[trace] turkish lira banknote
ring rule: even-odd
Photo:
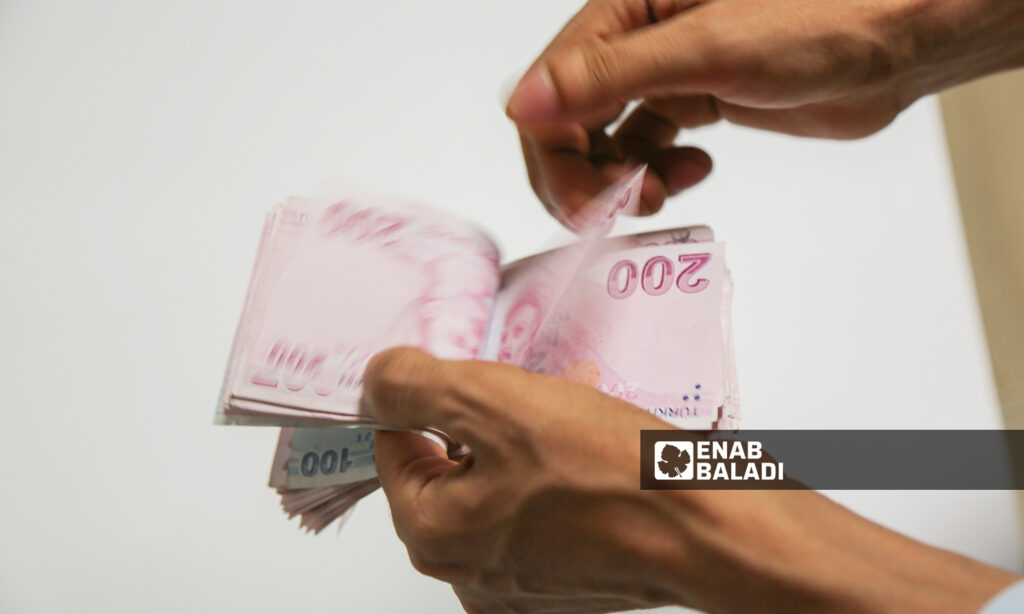
[[[739,415],[730,315],[732,287],[725,265],[725,249],[703,225],[605,239],[618,213],[636,211],[645,171],[641,167],[568,219],[579,234],[578,242],[500,267],[497,246],[483,233],[463,220],[417,205],[381,197],[291,198],[268,216],[230,358],[217,413],[218,423],[282,425],[270,479],[289,515],[302,515],[302,526],[317,532],[347,513],[355,502],[377,487],[373,456],[373,429],[381,427],[360,408],[362,372],[371,355],[394,345],[417,346],[441,358],[494,360],[580,381],[638,406],[673,425],[689,429],[735,428]],[[458,444],[439,431],[428,434],[456,450]]]

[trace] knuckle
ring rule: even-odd
[[[409,550],[409,559],[411,564],[416,571],[427,576],[438,578],[443,575],[443,566],[426,558],[423,555],[412,550]]]
[[[693,4],[693,0],[646,0],[651,14],[656,20],[665,20],[679,12],[683,11],[689,5]]]

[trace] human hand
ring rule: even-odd
[[[525,161],[534,191],[549,210],[575,211],[640,161],[651,167],[642,192],[642,209],[650,214],[660,209],[665,198],[691,187],[710,173],[711,159],[699,149],[674,146],[679,132],[725,119],[736,124],[802,136],[848,139],[865,136],[880,130],[919,97],[979,76],[1024,64],[1024,3],[1020,0],[866,0],[855,2],[816,2],[805,0],[591,0],[566,26],[529,69],[509,99],[507,114],[518,124]],[[606,130],[631,100],[642,103],[609,135]]]
[[[396,530],[417,570],[451,583],[468,612],[595,612],[677,604],[723,613],[852,612],[975,612],[985,600],[1016,579],[1010,574],[915,542],[869,522],[811,491],[646,491],[640,489],[640,430],[666,428],[666,424],[636,407],[578,383],[497,363],[440,361],[418,350],[396,349],[377,355],[368,366],[364,380],[365,402],[381,422],[397,429],[439,428],[470,445],[470,458],[451,461],[439,445],[412,433],[379,431],[375,441],[378,474],[390,503]]]
[[[640,409],[567,380],[529,373],[508,364],[439,361],[417,350],[399,349],[379,354],[368,366],[364,381],[364,400],[382,423],[402,430],[417,425],[444,424],[443,430],[471,447],[470,460],[450,461],[444,450],[428,439],[410,433],[378,431],[374,441],[381,483],[390,500],[397,533],[407,544],[412,563],[419,571],[451,582],[464,605],[471,612],[613,611],[652,605],[651,596],[639,592],[641,568],[624,575],[621,553],[636,547],[622,519],[655,527],[664,521],[665,510],[650,509],[638,487],[639,430],[665,425]],[[573,432],[584,425],[593,432],[586,438],[573,438]]]

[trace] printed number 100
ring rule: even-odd
[[[684,293],[697,293],[706,289],[711,282],[706,278],[696,278],[696,274],[711,260],[711,254],[705,253],[680,255],[677,260],[683,267],[676,277],[674,262],[667,257],[659,255],[648,259],[641,269],[636,262],[627,259],[617,262],[610,270],[607,282],[607,289],[610,296],[616,299],[624,299],[630,297],[639,286],[647,295],[658,296],[665,294],[674,286]]]
[[[311,477],[319,473],[326,475],[334,474],[335,470],[339,473],[344,473],[353,465],[353,461],[349,459],[349,448],[346,447],[341,449],[340,457],[336,450],[330,449],[320,454],[312,451],[307,453],[302,457],[300,465],[300,471],[303,476]]]

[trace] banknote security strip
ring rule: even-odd
[[[290,517],[300,514],[302,527],[317,532],[346,515],[357,501],[378,488],[373,459],[374,418],[359,407],[362,371],[373,354],[398,345],[419,347],[441,358],[493,360],[583,382],[642,408],[674,426],[691,429],[736,428],[740,419],[731,323],[732,284],[724,263],[724,247],[707,227],[697,226],[603,239],[618,213],[637,209],[644,173],[642,167],[606,191],[572,220],[581,237],[577,243],[500,266],[498,250],[486,235],[463,220],[415,204],[383,198],[290,199],[268,214],[223,385],[215,421],[222,424],[283,426],[269,477]]]

